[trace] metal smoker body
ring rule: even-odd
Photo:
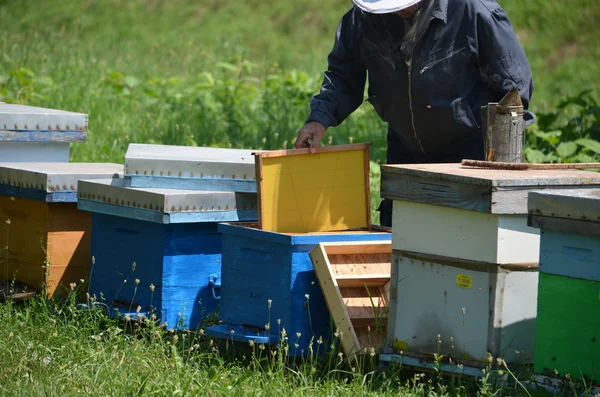
[[[482,128],[484,136],[484,153],[486,161],[517,163],[523,162],[523,150],[525,146],[524,120],[523,118],[524,108],[519,93],[519,89],[512,89],[499,103],[490,103],[482,108]]]

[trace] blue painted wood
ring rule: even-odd
[[[4,184],[0,184],[0,195],[9,196],[47,202],[51,203],[66,202],[77,202],[77,193],[73,191],[68,191],[51,193],[41,190],[26,188],[16,187]]]
[[[244,238],[251,239],[265,240],[276,243],[287,245],[293,245],[293,239],[292,235],[261,230],[253,227],[246,227],[253,225],[249,224],[246,225],[242,224],[237,224],[239,225],[222,223],[218,225],[220,233],[225,234],[232,235]]]
[[[555,231],[542,229],[540,237],[540,259],[539,272],[576,278],[600,282],[600,236],[588,236],[580,234]]]
[[[235,179],[227,178],[211,178],[210,176],[201,178],[153,176],[127,174],[124,178],[124,186],[138,188],[158,188],[188,190],[247,192],[252,193],[257,193],[256,181],[252,180]]]
[[[150,312],[142,310],[138,312],[136,307],[136,310],[120,307],[114,307],[110,308],[103,304],[96,302],[92,302],[88,303],[80,303],[75,307],[79,310],[86,310],[99,309],[103,311],[110,318],[114,319],[119,318],[125,320],[128,315],[130,320],[137,321],[141,314],[142,319],[147,318],[151,318],[152,314],[157,312]],[[157,315],[157,319],[161,317]],[[164,317],[164,311],[162,316]]]
[[[221,236],[218,232],[216,223],[191,224],[171,225],[165,228],[164,249],[163,286],[168,286],[163,288],[163,300],[170,303],[170,307],[166,307],[166,319],[170,325],[179,322],[196,327],[200,325],[203,318],[215,311],[219,302],[214,298],[210,284],[210,275],[221,273]],[[176,313],[171,309],[178,307],[180,308]]]
[[[17,131],[9,130],[0,131],[0,140],[10,142],[69,142],[86,141],[87,133],[83,131],[53,131],[41,130],[29,131],[21,130]]]
[[[258,214],[256,210],[215,211],[193,212],[165,213],[147,209],[119,206],[81,198],[78,203],[78,208],[82,210],[144,221],[163,224],[199,223],[210,222],[216,223],[221,222],[254,221],[257,220]]]
[[[224,325],[223,324],[206,327],[205,334],[209,336],[221,339],[227,339],[239,342],[248,343],[250,340],[257,344],[268,344],[279,345],[279,339],[277,335],[273,334],[267,334],[263,331],[261,332],[249,327]]]
[[[256,209],[252,210],[243,210],[221,211],[191,212],[187,212],[169,213],[169,223],[184,223],[207,222],[214,222],[218,223],[221,222],[256,221],[258,218],[258,213]]]
[[[247,222],[234,224],[224,223],[219,224],[219,232],[223,234],[233,235],[245,238],[263,240],[285,245],[294,246],[304,245],[311,246],[306,250],[309,251],[313,247],[320,242],[333,242],[358,241],[354,238],[352,233],[343,233],[301,234],[297,235],[273,232],[261,230],[256,223]],[[383,236],[383,241],[391,237],[391,233],[379,231],[369,232],[365,231],[364,233],[354,233],[362,236],[361,241],[375,241],[379,239]]]
[[[144,312],[156,313],[160,321],[168,323],[167,329],[179,327],[185,329],[197,329],[206,315],[215,311],[219,303],[214,297],[208,281],[211,275],[220,274],[221,260],[221,242],[216,223],[176,224],[161,224],[96,213],[92,214],[92,231],[91,254],[96,260],[91,270],[90,293],[102,298],[112,311],[116,307],[123,313],[136,310],[138,304]],[[156,287],[153,293],[150,289],[150,283]],[[135,271],[132,272],[132,262],[136,263]],[[137,287],[135,279],[139,280]]]
[[[368,233],[370,232],[358,233],[346,233],[343,232],[339,233],[317,234],[296,235],[292,236],[292,244],[295,248],[295,250],[300,252],[309,251],[316,245],[321,242],[340,242],[363,241],[391,240],[391,233],[378,232]],[[360,239],[355,237],[356,234],[360,235]]]
[[[223,249],[221,281],[221,302],[220,317],[223,324],[230,326],[252,326],[266,331],[266,324],[270,324],[270,333],[279,336],[282,329],[286,329],[290,345],[290,355],[294,356],[308,353],[308,346],[312,336],[316,342],[321,336],[324,341],[331,341],[333,332],[330,328],[330,316],[308,253],[318,242],[333,241],[352,241],[391,240],[391,233],[336,233],[301,235],[294,236],[245,227],[220,224],[218,229],[222,234]],[[317,348],[313,340],[313,348]]]

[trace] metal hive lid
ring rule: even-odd
[[[142,144],[130,144],[125,157],[125,174],[131,176],[147,176],[181,178],[203,178],[222,179],[255,180],[255,160],[252,153],[257,152],[252,150],[221,148]]]
[[[164,223],[177,223],[238,220],[238,212],[244,213],[245,220],[256,220],[256,194],[248,193],[184,190],[149,188],[133,188],[123,187],[123,179],[111,179],[83,180],[79,181],[78,202],[81,209],[96,212]]]
[[[61,142],[86,141],[88,126],[88,115],[81,113],[23,105],[0,103],[0,141],[54,141]]]
[[[76,192],[79,179],[110,178],[114,176],[123,176],[123,165],[111,163],[52,163],[0,163],[0,186],[8,186],[10,187],[41,191],[45,193],[55,193]]]
[[[528,194],[528,212],[533,215],[581,220],[592,222],[600,222],[600,188],[592,189],[554,189],[546,191],[533,192]]]

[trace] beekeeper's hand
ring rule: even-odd
[[[311,121],[307,123],[298,131],[296,140],[294,144],[294,148],[306,148],[310,147],[310,152],[315,153],[320,146],[320,144],[326,132],[326,127],[315,121]]]

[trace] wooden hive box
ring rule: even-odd
[[[561,377],[569,374],[574,379],[600,382],[600,189],[574,189],[561,191],[530,193],[528,205],[530,225],[541,229],[538,301],[538,313],[536,331],[535,369],[537,373],[555,376],[555,369]]]
[[[148,316],[155,314],[161,323],[167,323],[167,328],[194,329],[200,325],[202,320],[216,309],[219,301],[222,245],[221,236],[217,228],[219,222],[257,220],[256,193],[244,193],[123,187],[123,179],[103,181],[80,181],[78,207],[92,214],[91,254],[94,258],[89,293],[103,298],[113,314],[117,312],[137,318],[136,308],[140,306],[142,314]],[[149,289],[153,283],[155,290]]]
[[[509,364],[530,363],[534,357],[539,248],[540,244],[539,231],[527,225],[527,194],[533,190],[561,189],[577,186],[588,188],[600,186],[600,174],[581,171],[505,171],[463,168],[460,164],[427,164],[423,165],[387,165],[382,167],[382,197],[394,200],[393,217],[393,256],[391,280],[388,344],[408,355],[430,358],[438,351],[458,362],[481,366],[485,365],[488,353],[503,358]],[[438,334],[443,340],[438,347]]]
[[[377,350],[385,344],[387,325],[387,304],[389,297],[391,262],[391,241],[359,241],[351,242],[319,243],[309,254],[335,326],[340,332],[340,338],[344,353],[347,357],[356,354],[370,353],[372,348]]]
[[[19,282],[34,290],[39,290],[45,284],[47,294],[52,294],[62,285],[66,290],[73,281],[80,285],[80,279],[87,279],[91,223],[89,214],[77,210],[76,193],[78,180],[82,178],[109,178],[115,175],[122,175],[124,166],[117,164],[61,163],[0,163],[0,241],[8,246],[7,254],[2,265],[2,278]]]
[[[224,223],[219,225],[219,230],[223,237],[222,284],[221,288],[220,317],[222,324],[206,328],[207,335],[244,342],[253,340],[257,343],[278,344],[281,330],[285,328],[291,345],[289,355],[296,356],[308,354],[308,347],[313,337],[312,346],[316,353],[318,339],[322,337],[325,342],[321,347],[321,352],[333,339],[333,330],[329,328],[330,316],[308,252],[318,244],[324,242],[391,241],[391,233],[387,230],[377,228],[347,231],[310,233],[280,233],[261,230],[257,224],[230,224]],[[269,309],[269,299],[272,303]],[[298,340],[297,333],[301,335]]]
[[[256,193],[255,161],[251,150],[220,148],[141,144],[130,144],[125,157],[125,187],[141,187],[197,190],[228,191]]]
[[[317,154],[310,154],[308,149],[256,153],[256,173],[258,182],[259,223],[243,225],[221,224],[219,228],[223,235],[223,252],[221,309],[220,313],[222,324],[207,328],[208,335],[242,341],[252,340],[258,343],[278,343],[284,328],[289,336],[290,346],[289,354],[295,356],[309,354],[310,344],[316,350],[318,338],[331,341],[334,333],[329,328],[329,314],[309,256],[309,251],[319,242],[390,240],[391,236],[388,230],[370,228],[368,189],[368,145],[359,144],[321,148]]]
[[[69,162],[69,148],[70,142],[82,142],[87,140],[88,118],[86,114],[30,106],[0,103],[0,161],[5,162]]]

